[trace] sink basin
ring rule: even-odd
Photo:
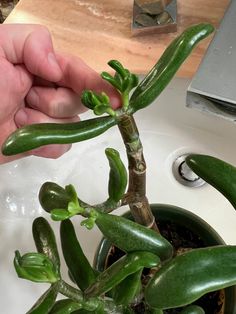
[[[234,145],[234,137],[235,125],[229,121],[185,107],[186,90],[190,82],[186,79],[176,78],[150,107],[137,113],[136,118],[144,148],[144,152],[147,165],[147,194],[151,203],[168,203],[183,207],[197,214],[211,225],[228,244],[236,244],[236,213],[228,201],[212,187],[206,184],[200,187],[188,187],[181,184],[174,178],[172,168],[174,162],[178,157],[188,153],[197,153],[210,154],[236,165],[236,157]],[[12,264],[15,249],[19,249],[21,253],[35,250],[31,234],[31,225],[34,218],[40,215],[49,216],[41,211],[37,198],[38,190],[44,181],[54,181],[63,186],[70,183],[74,184],[79,195],[83,200],[93,204],[104,201],[107,197],[108,163],[104,153],[105,147],[112,147],[120,151],[122,159],[126,161],[125,153],[119,132],[114,127],[101,136],[91,140],[74,145],[71,151],[56,161],[32,157],[1,166],[0,170],[2,183],[0,187],[1,209],[0,232],[1,241],[0,252],[1,257],[0,274],[1,313],[13,314],[20,313],[25,313],[48,286],[18,279]],[[96,228],[89,232],[84,228],[77,228],[79,237],[87,255],[92,261],[96,246],[102,236]],[[58,236],[58,223],[53,223]],[[84,120],[92,114],[84,113]],[[64,272],[66,277],[66,269],[63,263]],[[79,218],[75,220],[79,227]],[[125,207],[120,212],[126,211]]]

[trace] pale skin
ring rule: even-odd
[[[105,91],[110,97],[113,108],[117,108],[120,104],[120,100],[118,94],[110,85],[100,78],[100,75],[86,65],[79,57],[66,55],[54,50],[50,33],[45,27],[39,25],[9,24],[0,25],[0,95],[1,99],[0,104],[0,147],[7,136],[18,128],[27,124],[49,122],[73,122],[79,120],[79,114],[83,112],[84,108],[80,101],[81,92],[85,89],[91,89],[97,91]],[[31,155],[35,155],[50,158],[58,158],[70,149],[70,145],[50,145],[30,152],[12,157],[5,157],[0,152],[0,164],[8,162],[14,159],[20,158]]]

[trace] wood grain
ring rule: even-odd
[[[131,29],[131,24],[133,4],[133,0],[55,0],[51,1],[45,0],[21,0],[5,22],[7,23],[39,23],[48,27],[52,34],[56,49],[62,51],[80,56],[83,60],[96,70],[100,72],[104,70],[108,70],[107,62],[111,59],[117,59],[134,72],[140,74],[146,73],[155,63],[170,42],[189,25],[202,22],[209,22],[217,27],[230,1],[231,0],[178,0],[178,32],[170,34],[150,34],[136,37],[132,36]],[[210,39],[207,39],[196,48],[189,59],[184,64],[178,72],[178,76],[185,77],[191,77],[195,72],[209,43]]]

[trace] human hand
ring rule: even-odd
[[[71,122],[79,120],[78,114],[85,110],[80,101],[81,92],[85,89],[92,89],[98,91],[104,91],[110,96],[111,102],[114,108],[118,107],[121,102],[117,93],[107,82],[103,81],[97,73],[91,69],[80,59],[74,56],[66,56],[54,51],[50,34],[45,27],[38,25],[10,24],[0,25],[0,95],[1,99],[0,108],[0,147],[7,136],[19,127],[28,124],[46,122]],[[13,157],[6,157],[0,154],[0,164],[11,160],[29,155],[35,155],[52,158],[57,158],[70,149],[70,145],[49,145],[33,151]]]

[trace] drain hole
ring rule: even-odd
[[[185,160],[188,155],[186,153],[185,155],[179,156],[174,162],[172,166],[172,168],[173,174],[176,180],[183,185],[191,187],[199,187],[205,184],[206,182],[193,172],[188,166]]]

